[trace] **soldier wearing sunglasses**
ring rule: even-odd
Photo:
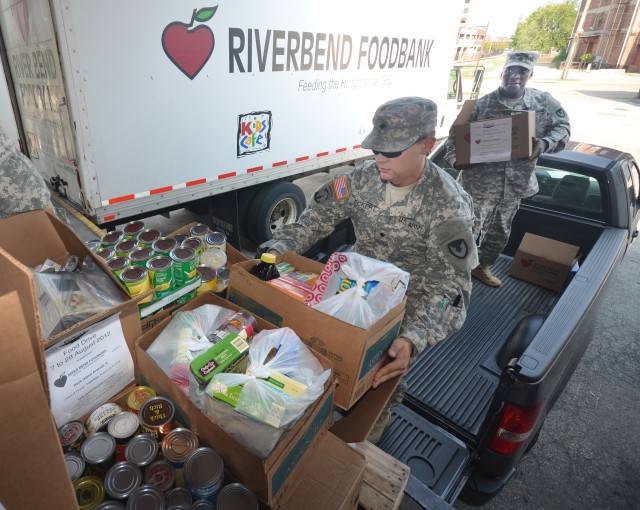
[[[316,242],[332,233],[336,225],[348,217],[352,220],[357,240],[353,250],[366,256],[389,262],[410,273],[406,311],[401,331],[388,350],[389,362],[374,375],[374,387],[405,372],[413,359],[426,347],[442,340],[461,326],[465,318],[471,290],[471,269],[477,265],[477,253],[472,233],[473,217],[471,199],[454,179],[427,158],[434,145],[437,110],[435,102],[419,97],[404,97],[387,102],[378,108],[373,118],[373,130],[362,142],[361,147],[373,150],[374,157],[344,175],[335,177],[317,190],[312,201],[296,223],[284,226],[274,234],[275,244],[269,250],[277,254],[289,251],[303,253]],[[405,390],[402,384],[369,437],[370,441],[377,442],[389,420],[391,403],[400,403]]]
[[[535,111],[536,127],[531,158],[504,162],[471,164],[460,168],[458,180],[473,198],[475,219],[474,231],[478,244],[479,266],[474,269],[472,275],[485,284],[494,287],[500,286],[502,282],[491,272],[491,268],[508,242],[513,219],[523,198],[531,196],[538,192],[538,184],[535,174],[536,159],[544,152],[557,152],[563,149],[570,139],[570,127],[568,115],[559,102],[548,93],[531,88],[525,88],[528,81],[533,75],[533,70],[538,54],[530,51],[516,51],[508,54],[502,74],[499,88],[478,100],[468,121],[474,121],[506,117],[511,111],[526,110]],[[446,144],[447,152],[445,157],[449,164],[456,168],[455,139],[452,127]]]

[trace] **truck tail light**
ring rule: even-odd
[[[500,419],[496,427],[493,435],[489,443],[488,448],[498,453],[505,455],[512,455],[519,447],[530,435],[536,423],[542,407],[542,401],[532,407],[521,407],[510,403],[506,403],[501,413]]]

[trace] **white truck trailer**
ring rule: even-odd
[[[463,2],[410,1],[276,0],[265,2],[145,0],[0,0],[1,57],[8,86],[0,89],[13,109],[20,143],[52,188],[98,225],[109,228],[127,221],[184,207],[207,207],[214,226],[234,238],[241,234],[260,244],[278,224],[295,220],[305,205],[304,193],[290,181],[303,176],[360,160],[372,155],[359,144],[369,130],[376,106],[398,96],[418,95],[434,99],[441,107],[441,135],[447,131],[462,95],[447,99],[450,70]]]

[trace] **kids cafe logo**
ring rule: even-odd
[[[218,8],[218,6],[199,9],[194,10],[189,24],[179,21],[174,21],[168,24],[163,31],[161,40],[164,52],[174,65],[191,80],[199,73],[212,55],[215,44],[215,38],[211,29],[207,26],[202,24],[212,19]]]

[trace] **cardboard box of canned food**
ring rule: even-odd
[[[170,304],[150,315],[141,314],[141,328],[144,333],[150,328],[161,322],[165,318],[171,315],[180,308],[180,304]],[[242,262],[249,259],[227,242],[225,249],[227,259],[226,264],[229,269],[234,263]],[[181,234],[186,235],[190,235],[191,229],[199,224],[194,222],[186,225],[179,229],[171,233],[168,237],[174,237]],[[215,288],[209,289],[219,293],[226,292],[226,286],[220,285],[218,281]]]
[[[301,461],[313,450],[328,430],[332,416],[335,383],[332,377],[327,383],[323,394],[279,441],[273,450],[265,459],[250,450],[207,417],[173,382],[148,354],[147,350],[170,322],[170,317],[141,335],[137,342],[137,354],[138,370],[141,383],[155,388],[158,392],[173,400],[187,415],[191,428],[208,444],[221,454],[225,461],[225,467],[232,476],[245,484],[257,494],[260,500],[269,505],[274,506],[278,498],[286,492],[286,488],[302,465]],[[237,311],[241,308],[211,293],[206,293],[183,305],[182,310],[189,310],[208,303]],[[257,317],[258,329],[274,329],[273,325]],[[317,356],[323,367],[330,368],[332,363],[321,356]]]
[[[72,230],[59,220],[45,211],[32,211],[0,220],[0,294],[17,290],[32,348],[45,388],[48,389],[44,349],[66,339],[109,317],[119,314],[129,349],[133,354],[135,340],[141,333],[136,300],[131,298],[117,278],[107,269],[102,260],[89,250],[85,244]],[[71,254],[82,260],[87,254],[102,267],[110,280],[115,284],[123,302],[76,324],[48,338],[43,338],[40,322],[41,309],[32,269],[48,259],[63,265]]]
[[[278,327],[287,326],[294,330],[307,345],[332,361],[338,381],[335,402],[341,409],[348,410],[370,389],[374,374],[386,362],[388,348],[393,340],[398,336],[405,309],[406,299],[387,313],[383,318],[367,329],[360,328],[313,309],[289,295],[267,284],[250,274],[250,270],[258,261],[250,260],[232,265],[232,272],[227,299],[241,307],[267,320]],[[324,268],[322,264],[293,253],[285,253],[277,262],[288,262],[298,270],[320,274]]]

